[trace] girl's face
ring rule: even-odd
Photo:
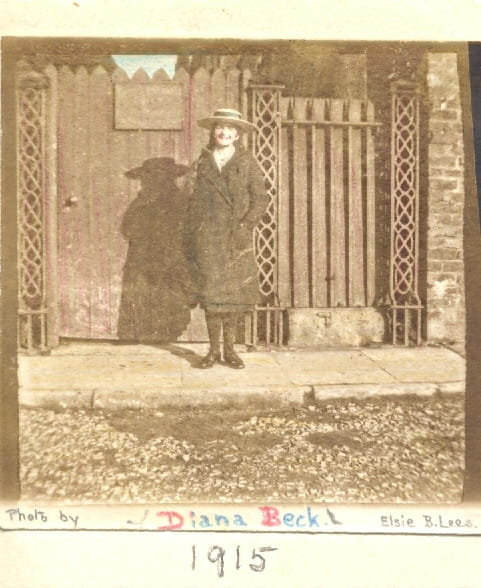
[[[235,127],[224,124],[219,124],[214,127],[213,131],[213,135],[216,147],[230,147],[233,143],[239,139],[238,131]]]

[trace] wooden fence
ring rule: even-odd
[[[278,209],[278,286],[280,305],[290,307],[338,307],[371,305],[374,300],[375,274],[375,164],[373,134],[377,125],[372,104],[356,100],[289,98],[282,98],[281,103],[281,139],[280,186]]]

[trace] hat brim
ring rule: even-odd
[[[258,128],[253,124],[249,122],[242,119],[234,119],[227,117],[222,117],[219,116],[215,117],[208,117],[198,120],[198,126],[205,128],[210,128],[215,125],[221,123],[237,128],[243,131],[254,131]]]
[[[172,168],[165,170],[160,169],[156,170],[148,170],[141,166],[132,169],[125,172],[125,176],[130,179],[140,179],[143,177],[155,174],[162,174],[167,176],[176,177],[180,177],[185,175],[189,172],[189,167],[184,165],[176,164],[176,166]]]

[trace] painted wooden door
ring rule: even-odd
[[[58,130],[58,204],[58,320],[60,337],[95,339],[116,339],[122,288],[123,270],[127,252],[127,243],[121,234],[121,223],[128,206],[137,196],[140,186],[139,181],[126,178],[125,172],[153,157],[171,157],[176,163],[190,165],[208,139],[206,130],[197,127],[195,121],[223,105],[246,110],[244,87],[250,78],[236,69],[208,72],[201,67],[192,76],[180,68],[171,81],[163,70],[158,70],[151,80],[141,69],[130,80],[121,68],[109,73],[100,66],[89,72],[83,66],[75,71],[63,66],[58,72],[57,124]],[[135,86],[133,95],[152,94],[151,88],[158,86],[168,90],[169,84],[176,86],[177,96],[181,95],[182,104],[175,107],[182,124],[172,124],[169,129],[123,128],[116,118],[116,86]],[[195,309],[190,323],[181,340],[207,340],[202,311]],[[131,104],[131,113],[134,118],[141,105]]]

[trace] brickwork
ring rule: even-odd
[[[463,249],[464,165],[463,131],[459,81],[456,53],[431,53],[426,55],[425,67],[427,91],[428,131],[429,135],[427,172],[428,177],[427,268],[427,297],[426,301],[427,323],[427,338],[430,343],[463,344],[465,335],[464,274]]]

